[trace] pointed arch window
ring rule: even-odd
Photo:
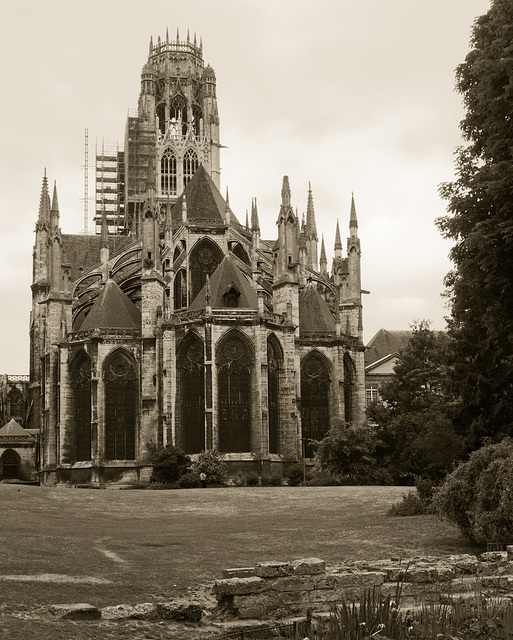
[[[280,453],[279,428],[280,424],[279,417],[279,364],[281,359],[278,349],[270,337],[267,342],[267,361],[268,383],[268,406],[269,428],[269,453]]]
[[[301,366],[301,409],[303,456],[309,458],[315,456],[315,447],[311,440],[321,440],[329,430],[330,415],[329,404],[329,392],[330,384],[329,373],[326,365],[318,354],[312,353],[306,357]]]
[[[346,422],[351,423],[353,419],[354,384],[355,378],[355,369],[354,364],[349,355],[345,353],[344,360],[344,417]]]
[[[175,154],[171,149],[167,148],[162,155],[161,160],[160,172],[161,184],[161,194],[171,196],[177,194],[177,162]]]
[[[91,362],[88,354],[83,351],[73,362],[71,370],[72,404],[72,424],[71,461],[86,461],[91,460]]]
[[[195,298],[199,292],[206,283],[207,275],[211,276],[224,257],[220,247],[207,238],[196,245],[191,252],[190,262],[191,286],[191,301]]]
[[[251,371],[252,357],[246,344],[236,333],[232,333],[220,346],[217,356],[218,383],[219,419],[219,452],[251,452]]]
[[[19,420],[23,418],[23,396],[20,390],[16,388],[12,388],[7,397],[8,409],[8,418],[10,419],[14,418]]]
[[[190,148],[185,151],[183,159],[183,187],[185,188],[196,171],[198,167],[198,157],[196,153],[193,149]]]
[[[137,390],[137,375],[133,360],[126,354],[121,351],[116,351],[106,360],[104,370],[105,406],[105,459],[110,460],[130,460],[135,459],[135,444],[138,395]]]
[[[175,276],[173,287],[174,295],[174,309],[177,311],[183,309],[187,307],[187,278],[185,269],[180,269]]]
[[[198,337],[194,336],[189,339],[178,360],[178,369],[181,406],[182,439],[184,451],[189,454],[199,453],[205,449],[205,407],[204,384],[204,355],[203,344]]]

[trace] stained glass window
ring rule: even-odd
[[[315,453],[315,447],[311,441],[321,439],[328,433],[330,416],[329,405],[329,388],[330,382],[327,368],[321,359],[317,354],[311,354],[304,361],[301,367],[301,408],[303,451],[303,457],[313,457]]]
[[[138,401],[137,384],[137,377],[135,367],[131,359],[121,351],[116,351],[106,361],[104,371],[105,399],[105,456],[107,460],[120,460],[135,459],[135,444],[137,405]]]

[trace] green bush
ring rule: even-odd
[[[226,464],[222,459],[220,453],[214,450],[201,452],[198,457],[192,464],[192,470],[199,476],[200,473],[205,473],[207,477],[207,483],[216,485],[223,484],[228,479],[228,468]]]
[[[341,483],[338,478],[328,471],[320,469],[315,468],[308,471],[306,475],[306,479],[302,482],[302,486],[318,487],[323,486],[339,486]]]
[[[251,472],[246,475],[245,482],[246,486],[250,486],[254,487],[255,486],[259,486],[260,482],[260,478],[259,475],[255,472]]]
[[[190,471],[180,477],[177,483],[178,488],[184,489],[193,488],[198,488],[202,486],[201,481],[198,474],[194,471]]]
[[[282,476],[278,473],[273,473],[268,476],[262,476],[261,481],[262,486],[281,486],[283,482],[283,480]]]
[[[297,463],[289,467],[286,472],[286,478],[289,486],[299,486],[302,482],[304,478],[305,474],[305,469],[303,464]]]
[[[167,483],[171,484],[175,482],[188,471],[192,460],[179,448],[170,445],[165,447],[160,447],[156,449],[151,458],[151,462],[153,469],[150,479],[150,483]]]
[[[389,510],[388,515],[393,516],[411,516],[423,514],[425,513],[425,506],[417,491],[412,490],[403,495],[402,501],[393,505]]]
[[[489,444],[472,453],[467,462],[460,464],[447,478],[435,494],[432,502],[433,510],[441,516],[455,523],[469,540],[476,543],[497,542],[513,543],[513,441],[508,438],[496,444]]]

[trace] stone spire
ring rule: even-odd
[[[342,247],[340,231],[339,226],[339,221],[337,217],[337,219],[334,248],[334,257],[337,258],[342,258]]]
[[[257,205],[257,201],[256,197],[252,199],[251,218],[251,227],[253,231],[260,231],[259,220]]]
[[[50,215],[51,227],[53,231],[57,230],[59,227],[59,208],[57,194],[56,182],[54,180],[54,186],[51,207]]]
[[[51,206],[48,185],[48,181],[45,167],[42,186],[38,218],[37,224],[37,228],[40,228],[45,225],[49,225],[50,219]]]
[[[327,275],[327,261],[324,240],[324,236],[322,235],[321,239],[320,260],[319,259],[320,267],[320,273],[323,275]]]

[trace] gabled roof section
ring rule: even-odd
[[[25,430],[16,420],[12,419],[4,425],[0,430],[0,437],[12,437],[17,438],[21,437],[32,438],[32,435]]]
[[[83,331],[94,329],[106,328],[119,329],[139,329],[141,326],[141,314],[139,310],[117,284],[114,280],[109,279],[103,287],[94,304],[79,329]]]
[[[210,290],[210,305],[213,309],[230,308],[230,306],[227,302],[227,294],[237,291],[237,304],[236,308],[256,310],[258,307],[257,296],[255,291],[242,272],[235,264],[231,257],[232,256],[226,255],[208,281],[208,286]],[[206,308],[206,302],[205,298],[207,286],[206,284],[200,291],[189,307],[190,310],[200,310]]]
[[[399,353],[407,345],[411,338],[413,333],[411,330],[407,331],[391,331],[381,328],[368,343],[365,355],[365,365],[366,367],[391,355]]]
[[[192,177],[184,191],[173,206],[171,212],[173,228],[181,225],[183,204],[185,197],[187,212],[187,217],[190,223],[212,224],[219,225],[224,223],[225,219],[226,201],[220,193],[215,184],[203,165],[200,165]],[[230,220],[232,220],[238,225],[240,224],[230,209]]]
[[[299,323],[300,331],[326,333],[326,332],[335,333],[335,319],[331,312],[327,303],[322,296],[315,285],[309,284],[300,292],[299,299]]]

